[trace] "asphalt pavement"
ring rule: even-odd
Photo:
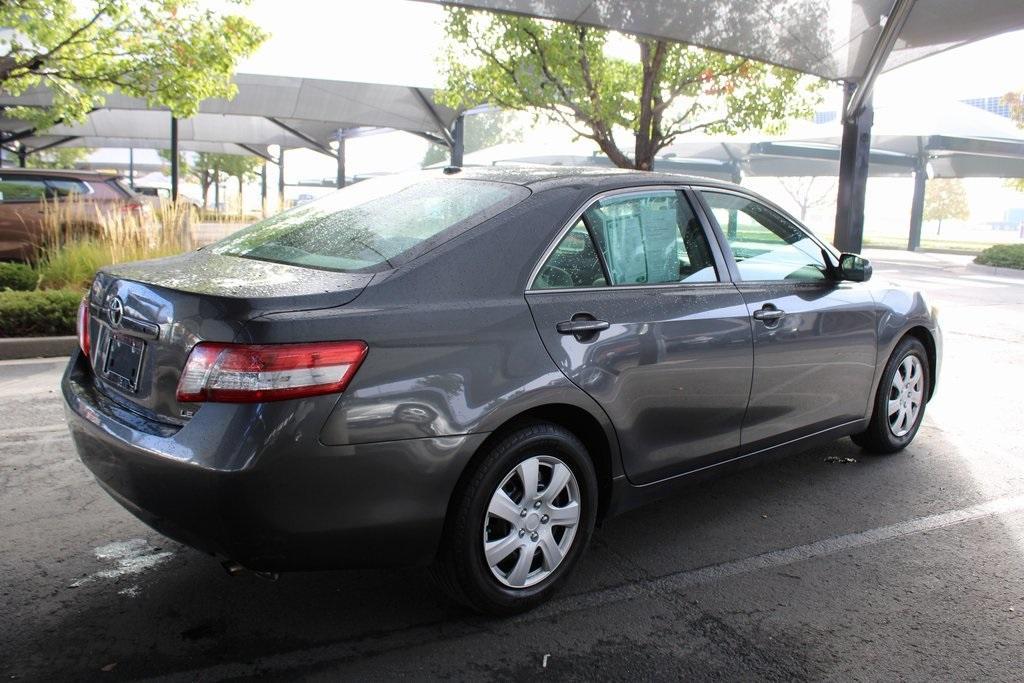
[[[849,439],[706,483],[603,524],[576,576],[555,601],[530,614],[502,621],[470,615],[441,596],[422,569],[294,573],[271,582],[249,574],[230,579],[215,560],[157,535],[104,495],[75,455],[63,421],[57,386],[64,360],[0,362],[0,679],[40,680],[168,678],[176,680],[215,680],[261,676],[273,679],[410,679],[693,680],[1024,680],[1024,280],[971,269],[964,257],[873,250],[876,276],[920,287],[940,310],[946,354],[938,389],[916,441],[902,454],[886,457],[864,455]]]

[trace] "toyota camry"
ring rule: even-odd
[[[870,282],[871,263],[856,254],[838,253],[771,202],[736,185],[674,175],[590,169],[451,169],[364,181],[244,229],[213,245],[177,257],[106,267],[97,274],[79,313],[80,349],[71,359],[62,384],[71,433],[83,461],[110,496],[159,532],[235,565],[262,572],[403,564],[427,564],[451,596],[476,610],[503,615],[527,609],[550,597],[574,570],[598,522],[714,473],[847,436],[871,453],[897,453],[915,437],[940,370],[941,336],[934,314],[919,293]]]

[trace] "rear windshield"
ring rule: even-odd
[[[524,187],[503,183],[451,178],[425,178],[418,174],[383,177],[358,183],[255,224],[226,238],[212,247],[216,253],[335,271],[377,271],[398,266],[523,200],[530,192]]]

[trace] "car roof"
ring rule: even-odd
[[[101,171],[78,170],[70,169],[16,168],[4,167],[0,169],[0,173],[8,175],[44,176],[76,179],[83,180],[90,180],[103,181],[115,179],[120,176],[116,173]]]
[[[746,190],[737,185],[706,177],[615,168],[568,166],[544,166],[511,165],[503,166],[448,168],[441,172],[450,177],[516,184],[536,190],[560,186],[588,186],[598,191],[608,188],[658,184],[711,186]]]

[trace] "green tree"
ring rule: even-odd
[[[940,234],[942,221],[946,219],[952,219],[967,220],[970,215],[966,191],[961,180],[957,179],[936,179],[928,182],[926,189],[923,219],[927,221],[938,221],[936,234]]]
[[[511,112],[499,111],[470,115],[465,118],[464,139],[464,152],[469,153],[503,143],[518,142],[522,140],[522,131],[517,125]],[[439,145],[430,145],[423,159],[422,166],[427,166],[447,160],[451,151],[446,147]]]
[[[30,168],[59,169],[74,169],[75,164],[84,159],[95,150],[86,148],[55,147],[28,155],[26,159],[26,165]]]
[[[447,82],[440,99],[451,107],[468,106],[486,102],[509,110],[541,112],[569,127],[576,135],[593,140],[616,166],[651,170],[655,154],[681,135],[696,131],[727,134],[757,128],[774,132],[782,130],[786,118],[811,115],[817,97],[814,92],[821,82],[787,69],[667,41],[632,36],[639,49],[638,61],[611,56],[606,49],[611,32],[585,26],[448,8],[446,22],[447,46],[444,58]],[[613,137],[617,127],[629,130],[635,139],[631,156],[618,148]]]
[[[33,86],[46,85],[53,96],[52,105],[42,108],[18,108],[7,111],[8,116],[26,120],[41,128],[58,121],[79,122],[94,108],[103,106],[106,96],[114,90],[146,100],[152,106],[166,106],[178,117],[194,116],[202,99],[214,97],[232,98],[236,90],[231,80],[238,58],[251,54],[267,36],[254,24],[238,14],[222,13],[203,7],[198,0],[3,0],[0,4],[0,26],[12,28],[0,38],[0,90],[17,96]],[[225,0],[225,4],[245,4],[245,0]]]
[[[244,204],[242,200],[244,183],[255,178],[263,160],[253,156],[222,154],[217,156],[216,167],[218,172],[237,180],[239,196],[239,214],[244,214]]]

